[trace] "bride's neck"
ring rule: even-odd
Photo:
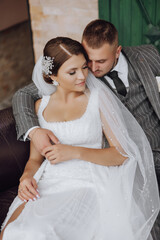
[[[64,102],[65,103],[69,102],[67,101],[72,101],[77,97],[78,97],[83,94],[85,93],[81,92],[78,92],[65,89],[60,88],[62,87],[57,87],[57,89],[55,93],[53,94],[52,95],[52,96],[57,98]]]

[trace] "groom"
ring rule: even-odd
[[[150,45],[146,45],[134,47],[126,47],[122,48],[118,43],[118,33],[114,25],[103,20],[95,20],[87,25],[83,33],[82,43],[87,52],[89,57],[89,61],[88,65],[93,74],[101,81],[102,81],[113,91],[129,110],[137,120],[143,129],[150,143],[153,153],[157,178],[160,186],[160,90],[157,83],[156,76],[160,76],[160,56],[156,49]],[[34,102],[39,98],[38,91],[33,83],[20,90],[14,95],[13,102],[13,110],[16,121],[18,139],[24,140],[29,137],[39,152],[43,153],[43,149],[47,146],[51,144],[51,142],[58,143],[58,139],[49,130],[41,129],[34,111]],[[159,233],[153,233],[154,240],[158,239]],[[159,227],[160,229],[160,223],[158,223]]]
[[[135,47],[126,47],[122,48],[118,43],[118,33],[114,25],[103,20],[95,20],[88,24],[83,32],[82,43],[89,56],[89,61],[88,65],[94,75],[106,84],[119,98],[133,115],[141,126],[145,133],[150,143],[153,153],[156,172],[160,188],[160,88],[157,83],[156,76],[160,76],[160,55],[154,47],[150,45],[146,45]]]

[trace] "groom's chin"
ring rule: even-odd
[[[98,78],[104,76],[103,72],[101,71],[97,71],[95,72],[91,72],[95,75],[94,76]]]

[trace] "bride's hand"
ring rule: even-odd
[[[50,164],[54,164],[69,160],[73,159],[78,157],[78,153],[77,148],[69,145],[59,144],[55,144],[57,145],[54,145],[47,147],[43,150],[43,155],[52,163]]]
[[[50,130],[41,128],[36,128],[30,131],[29,136],[35,147],[40,154],[43,155],[42,153],[43,149],[47,146],[51,146],[51,142],[55,143],[55,144],[59,143],[59,141],[55,135]]]
[[[22,201],[26,202],[30,200],[34,201],[38,198],[40,197],[39,193],[37,189],[37,185],[36,181],[33,177],[28,175],[29,176],[25,176],[21,175],[23,176],[20,179],[20,183],[18,189],[18,196]]]

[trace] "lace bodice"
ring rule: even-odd
[[[102,144],[102,129],[100,116],[98,104],[98,92],[99,91],[96,90],[92,91],[89,97],[88,104],[86,110],[83,115],[79,118],[75,120],[63,122],[48,122],[44,119],[43,114],[43,112],[49,102],[50,96],[43,96],[38,112],[38,116],[39,122],[41,127],[51,130],[54,134],[59,140],[62,144],[65,144],[77,146],[83,146],[93,148],[101,148]]]

